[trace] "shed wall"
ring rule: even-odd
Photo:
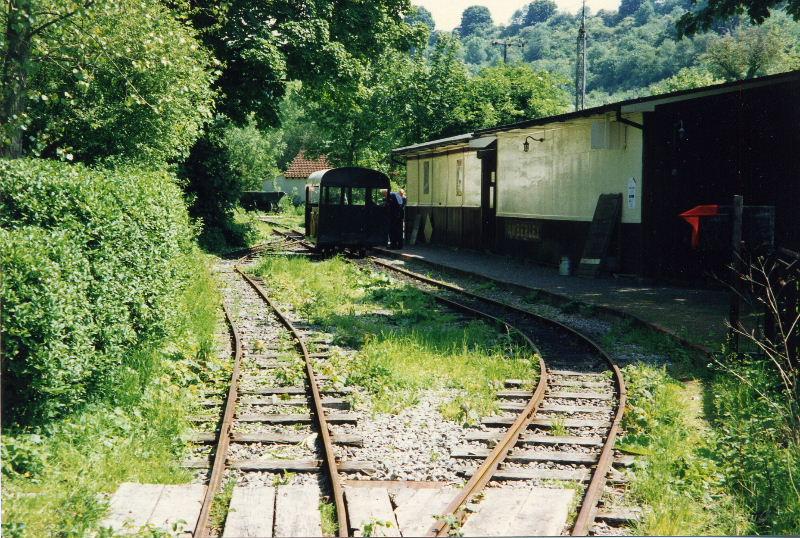
[[[497,216],[591,222],[600,193],[623,193],[626,200],[623,206],[622,223],[641,223],[642,155],[642,131],[619,123],[617,137],[611,142],[617,149],[592,149],[592,123],[605,120],[604,116],[598,116],[586,120],[548,125],[523,131],[498,133]],[[628,186],[630,177],[636,181],[635,206],[630,208],[627,202]],[[530,141],[530,152],[523,152],[523,143],[528,135],[538,138],[544,138],[544,142]],[[641,114],[629,119],[641,122]]]

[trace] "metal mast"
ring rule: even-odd
[[[585,16],[585,0],[582,5],[581,22],[579,29],[577,40],[576,77],[575,75],[575,111],[584,109],[586,89],[586,75],[587,71],[586,62],[586,39]]]

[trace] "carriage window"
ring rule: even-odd
[[[343,205],[342,196],[344,193],[344,189],[340,187],[325,187],[324,204],[329,205]]]
[[[355,205],[362,206],[366,204],[367,196],[367,188],[347,188],[346,191],[347,204],[351,205]]]
[[[309,203],[314,204],[318,204],[320,200],[319,186],[315,185],[307,185],[308,198],[307,198]]]
[[[430,194],[430,162],[423,162],[423,194]]]
[[[368,196],[371,204],[381,206],[386,204],[387,200],[388,189],[382,189],[374,188],[369,190]]]

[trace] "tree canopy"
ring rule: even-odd
[[[484,31],[490,28],[493,23],[491,13],[487,7],[475,5],[466,8],[462,14],[461,21],[458,31],[460,36],[465,37]]]

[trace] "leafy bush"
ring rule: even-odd
[[[164,172],[128,167],[113,169],[91,169],[84,166],[33,160],[0,161],[0,262],[5,270],[0,294],[3,304],[3,408],[8,418],[48,419],[65,413],[93,396],[112,396],[120,382],[145,384],[153,370],[145,351],[159,345],[170,332],[180,307],[177,299],[187,279],[185,259],[192,248],[193,231],[179,190],[172,176]]]

